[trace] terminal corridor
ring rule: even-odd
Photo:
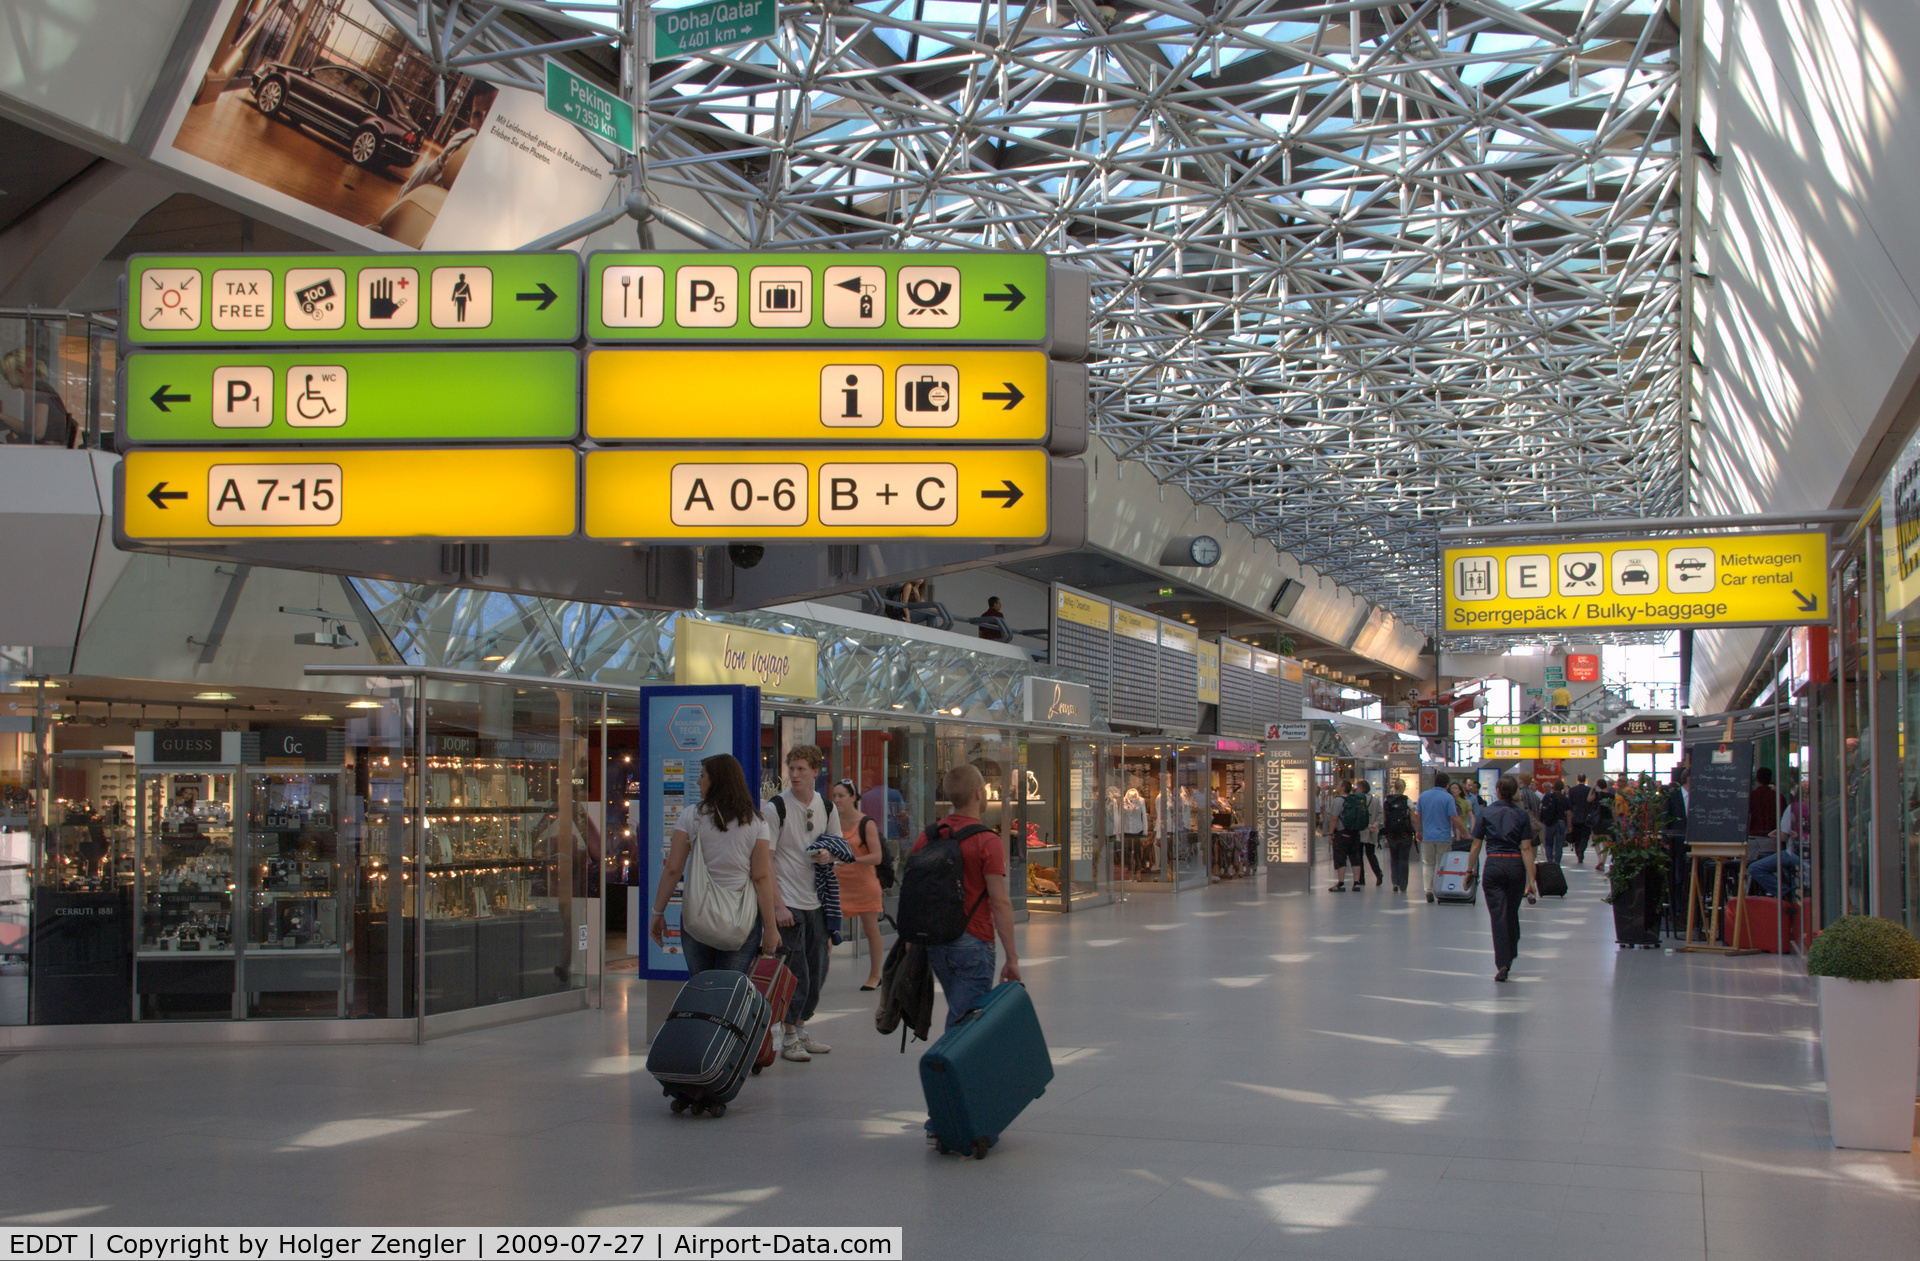
[[[1056,1060],[1057,1078],[983,1163],[937,1156],[921,1143],[917,1049],[873,1032],[862,963],[837,958],[814,1028],[833,1053],[755,1077],[723,1120],[673,1116],[643,1064],[640,986],[609,980],[606,1008],[408,1047],[181,1048],[24,1054],[0,1064],[7,1142],[0,1160],[0,1221],[78,1226],[244,1224],[902,1225],[912,1258],[1077,1257],[1761,1258],[1815,1255],[1829,1244],[1870,1256],[1905,1256],[1920,1225],[1920,1175],[1912,1156],[1833,1150],[1827,1134],[1813,992],[1799,961],[1616,951],[1600,878],[1572,870],[1570,896],[1527,909],[1514,984],[1494,985],[1485,909],[1366,894],[1267,896],[1262,879],[1177,895],[1136,889],[1122,904],[1023,925],[1022,962]]]

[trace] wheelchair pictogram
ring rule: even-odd
[[[311,365],[290,367],[287,376],[286,423],[294,427],[339,427],[345,423],[347,408],[347,374],[344,367],[336,365]]]

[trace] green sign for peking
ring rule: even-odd
[[[628,153],[635,151],[635,119],[633,106],[616,95],[549,60],[545,64],[545,105],[547,110]]]
[[[711,2],[654,11],[652,60],[656,61],[706,52],[719,48],[772,37],[777,24],[777,0],[711,0]]]

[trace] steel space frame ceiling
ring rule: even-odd
[[[1286,0],[1166,0],[1098,5],[1079,0],[834,0],[783,6],[775,38],[651,66],[643,180],[657,196],[698,195],[727,234],[752,247],[1020,249],[1063,253],[1096,271],[1095,427],[1113,449],[1415,625],[1435,629],[1438,525],[1575,516],[1661,515],[1679,510],[1682,494],[1682,61],[1676,0],[1549,0],[1307,4]],[[518,20],[585,57],[594,23],[643,30],[638,5],[481,0],[418,5],[422,50],[492,45]],[[463,71],[531,86],[528,57]]]

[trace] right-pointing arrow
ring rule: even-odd
[[[1003,499],[1002,508],[1010,508],[1024,496],[1024,492],[1010,480],[1002,478],[1003,490],[984,490],[980,492],[981,498],[996,499]]]
[[[1006,401],[1003,410],[1011,410],[1021,402],[1025,396],[1013,382],[1003,382],[1006,390],[994,392],[982,392],[982,400],[995,401]]]
[[[1809,613],[1817,611],[1818,605],[1818,596],[1809,596],[1802,593],[1797,589],[1793,589],[1792,594],[1796,599],[1800,611]]]

